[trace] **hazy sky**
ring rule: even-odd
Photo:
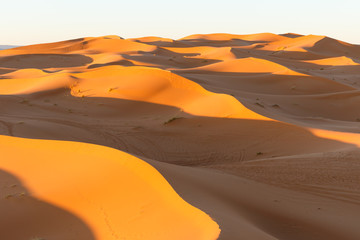
[[[360,20],[359,16],[360,0],[298,0],[294,1],[284,0],[220,0],[216,1],[208,0],[178,0],[174,1],[164,0],[61,0],[5,0],[0,3],[1,8],[0,21],[0,44],[16,44],[21,45],[35,43],[57,41],[87,36],[118,35],[122,37],[158,36],[167,37],[175,39],[195,33],[209,33],[222,32],[238,34],[244,34],[264,32],[282,33],[293,32],[303,34],[310,34],[325,35],[356,44],[360,44]]]

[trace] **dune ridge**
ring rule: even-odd
[[[206,240],[261,239],[331,239],[358,240],[360,235],[357,225],[360,212],[359,163],[360,149],[359,132],[360,112],[358,105],[360,78],[360,46],[347,43],[323,36],[263,33],[248,35],[218,34],[196,34],[175,40],[157,37],[124,39],[118,36],[88,37],[66,41],[13,48],[0,51],[0,98],[2,102],[0,120],[0,146],[6,154],[0,165],[4,179],[18,178],[28,190],[30,207],[33,201],[49,209],[53,205],[53,211],[74,222],[77,227],[69,235],[78,233],[85,239],[202,239]],[[57,167],[53,185],[42,180],[51,177],[43,175]],[[61,237],[54,224],[44,236]],[[99,203],[107,214],[106,218],[98,218],[100,213],[92,208]],[[15,199],[0,199],[6,204],[14,204],[7,200],[22,201],[17,194]],[[122,183],[123,190],[118,189],[118,183]],[[47,227],[46,223],[39,222],[43,228]],[[123,184],[131,181],[135,186]]]

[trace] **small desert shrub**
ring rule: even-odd
[[[288,47],[286,46],[281,46],[277,48],[277,51],[282,51],[286,49]]]
[[[263,108],[265,108],[263,107],[265,106],[260,103],[256,102],[255,104]]]
[[[13,197],[13,195],[11,194],[7,194],[5,197],[5,199],[9,199]]]
[[[174,117],[168,120],[163,123],[165,125],[170,123],[176,120],[182,118],[180,117]]]

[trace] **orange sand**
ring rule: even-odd
[[[360,110],[358,103],[360,99],[360,47],[323,36],[263,33],[250,35],[215,34],[189,36],[178,40],[155,37],[124,39],[117,36],[91,37],[60,42],[22,47],[0,51],[0,98],[2,102],[0,120],[0,146],[2,154],[0,164],[0,210],[0,239],[29,239],[37,237],[47,239],[181,239],[232,240],[237,239],[360,240],[358,224],[360,217],[360,138],[359,134]]]
[[[218,225],[207,215],[183,201],[160,174],[153,168],[139,159],[130,155],[114,149],[81,143],[23,139],[1,136],[0,140],[2,156],[1,169],[24,183],[30,193],[13,191],[20,186],[14,186],[15,182],[10,181],[2,184],[1,209],[2,215],[0,221],[2,239],[30,239],[35,236],[47,239],[57,238],[68,239],[74,238],[81,239],[90,239],[84,233],[78,232],[74,229],[54,229],[50,233],[45,224],[39,218],[47,208],[32,212],[32,205],[28,204],[29,198],[34,198],[62,209],[72,214],[74,218],[78,218],[86,223],[88,227],[88,232],[93,234],[93,239],[216,239],[219,233]],[[34,228],[17,225],[15,219],[21,219],[24,223],[29,222]],[[20,212],[16,209],[21,205],[28,205]],[[52,217],[47,219],[51,228]],[[9,223],[9,218],[14,219]]]

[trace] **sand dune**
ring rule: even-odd
[[[245,73],[243,72],[250,73],[270,73],[289,70],[281,65],[265,60],[256,58],[245,58],[226,61],[223,61],[219,63],[216,63],[202,67],[195,68],[199,70],[215,72],[221,72],[236,73],[240,72]],[[193,70],[192,68],[187,70]]]
[[[329,67],[336,66],[342,66],[355,65],[359,65],[358,63],[354,62],[354,60],[348,57],[342,56],[341,57],[337,57],[321,59],[318,60],[306,61],[307,62],[320,65],[324,65]]]
[[[0,51],[0,135],[0,145],[2,156],[0,163],[0,207],[5,214],[0,216],[0,239],[29,239],[37,237],[48,239],[200,239],[208,240],[261,239],[312,240],[327,239],[359,240],[360,236],[358,225],[360,213],[359,161],[360,153],[359,121],[360,47],[323,36],[263,33],[250,35],[212,34],[196,34],[176,40],[157,37],[125,39],[117,36],[89,37],[60,42],[20,47]],[[31,223],[19,231],[20,221]],[[53,215],[59,216],[56,221],[51,221]],[[35,212],[42,213],[33,220]]]
[[[216,239],[219,233],[218,225],[205,214],[186,203],[179,197],[156,170],[137,158],[113,149],[79,143],[19,139],[2,136],[1,140],[2,159],[0,167],[4,170],[22,179],[30,190],[31,196],[68,211],[85,221],[83,228],[88,225],[88,232],[73,226],[64,219],[55,226],[51,226],[53,217],[47,216],[51,229],[46,229],[47,224],[39,216],[49,214],[47,208],[40,208],[34,212],[30,210],[35,204],[31,204],[28,193],[20,191],[11,193],[5,191],[2,197],[1,238],[16,239],[28,239],[37,236],[47,239],[56,238],[66,238],[89,239],[90,231],[98,239],[120,238],[143,239]],[[30,222],[30,226],[20,231],[15,219],[20,219],[24,222]],[[16,188],[16,182],[8,180],[1,188]],[[24,208],[19,212],[18,206]],[[14,220],[9,223],[9,218]]]

